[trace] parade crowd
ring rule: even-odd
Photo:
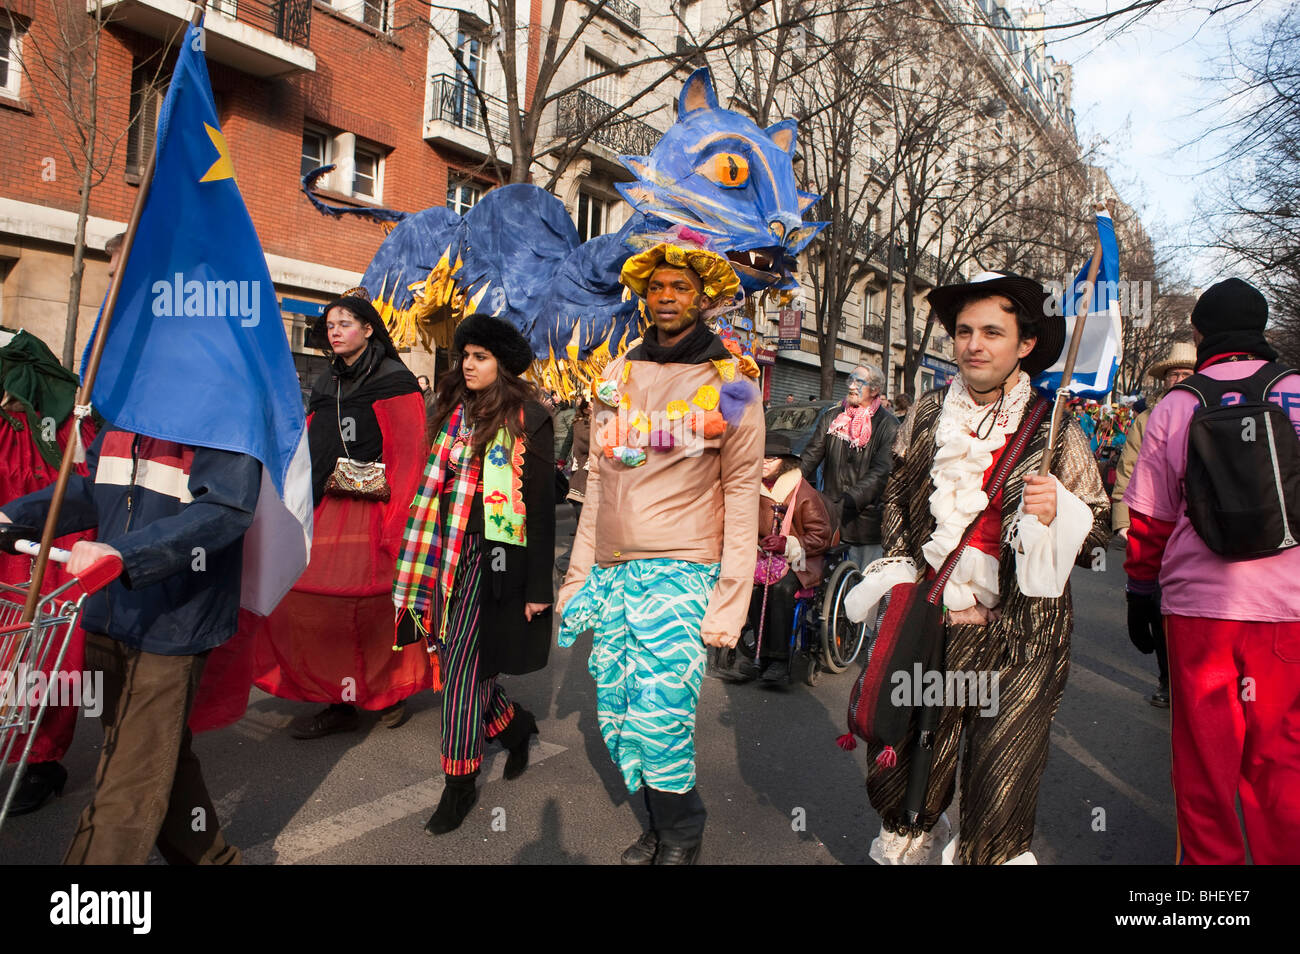
[[[740,284],[728,260],[708,251],[660,244],[631,256],[621,280],[644,305],[645,333],[569,403],[530,384],[531,345],[510,322],[473,314],[456,326],[451,369],[437,381],[416,381],[363,290],[328,303],[317,324],[331,362],[311,387],[307,408],[315,526],[310,565],[270,617],[240,611],[241,540],[251,524],[262,475],[252,456],[158,440],[103,424],[69,485],[58,526],[74,575],[107,554],[121,557],[123,577],[89,600],[82,620],[85,668],[105,672],[104,742],[94,788],[64,857],[69,864],[145,863],[155,846],[169,863],[238,863],[241,854],[215,823],[193,830],[195,808],[217,819],[191,739],[242,717],[250,686],[309,705],[287,730],[303,741],[357,729],[366,710],[391,730],[407,721],[406,700],[429,688],[441,692],[441,797],[424,827],[434,837],[458,829],[474,805],[486,746],[505,748],[507,780],[524,775],[539,721],[498,677],[543,670],[551,652],[589,634],[599,732],[630,793],[642,792],[649,823],[634,844],[609,851],[625,864],[690,864],[700,861],[707,819],[695,751],[695,717],[707,668],[750,631],[757,649],[722,675],[781,686],[789,680],[794,605],[821,586],[829,560],[849,559],[862,571],[844,609],[885,646],[913,584],[941,588],[942,669],[998,673],[999,705],[947,701],[930,726],[893,742],[867,736],[866,796],[882,822],[870,851],[877,863],[1030,864],[1040,782],[1068,673],[1074,616],[1069,575],[1119,538],[1125,549],[1129,637],[1159,670],[1151,704],[1170,708],[1179,861],[1280,863],[1300,863],[1300,552],[1289,528],[1300,504],[1300,376],[1279,364],[1264,335],[1268,307],[1256,289],[1234,278],[1212,286],[1195,304],[1186,338],[1149,371],[1161,394],[1142,406],[1075,401],[1058,421],[1030,379],[1056,363],[1066,345],[1065,326],[1037,281],[993,272],[930,292],[930,307],[953,342],[959,373],[944,387],[890,402],[881,368],[864,366],[797,454],[788,434],[766,430],[755,362],[709,326]],[[28,457],[14,458],[0,517],[5,539],[40,533],[53,494],[53,470]],[[65,785],[70,726],[56,714],[43,729],[10,815],[36,811]],[[578,520],[574,539],[556,561],[556,510],[566,500]],[[203,572],[193,570],[194,548],[207,552]]]

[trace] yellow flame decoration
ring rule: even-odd
[[[411,305],[404,309],[397,309],[393,303],[397,290],[396,284],[390,291],[386,283],[372,302],[384,321],[397,348],[410,348],[419,343],[428,348],[431,344],[443,347],[450,346],[455,326],[464,315],[464,293],[457,287],[456,275],[464,264],[459,255],[452,263],[450,245],[443,253],[426,278],[408,285],[408,290],[414,295]]]

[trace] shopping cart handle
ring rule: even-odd
[[[86,593],[91,594],[97,592],[118,578],[124,570],[123,562],[119,556],[110,555],[101,558],[76,576],[78,583]],[[16,540],[13,547],[17,552],[36,557],[39,552],[39,544],[28,540]],[[49,556],[52,561],[60,563],[67,563],[71,555],[70,551],[61,548],[51,547]]]
[[[120,577],[124,569],[123,561],[119,556],[109,555],[99,559],[77,576],[78,584],[89,594],[96,593]]]
[[[12,540],[13,553],[24,554],[34,558],[38,556],[40,547],[38,542],[25,539]],[[69,550],[51,546],[49,553],[49,559],[54,562],[61,563],[67,563],[71,555]]]

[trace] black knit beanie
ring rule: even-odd
[[[1238,278],[1231,278],[1214,285],[1205,291],[1195,304],[1191,316],[1191,324],[1203,337],[1196,351],[1198,368],[1214,356],[1237,352],[1249,353],[1271,361],[1277,358],[1277,353],[1268,343],[1264,335],[1268,314],[1267,300],[1256,288]]]

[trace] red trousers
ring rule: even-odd
[[[1300,864],[1300,622],[1248,622],[1166,615],[1172,713],[1172,773],[1177,809],[1180,864],[1240,864],[1245,862],[1245,850],[1235,802],[1239,795],[1252,860],[1260,864]]]

